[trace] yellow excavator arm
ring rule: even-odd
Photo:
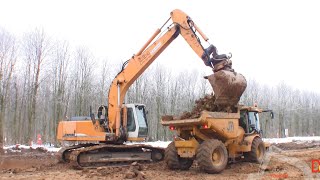
[[[204,41],[208,41],[207,37],[192,20],[187,14],[180,10],[177,9],[171,12],[171,16],[162,27],[158,29],[141,49],[130,59],[124,63],[122,69],[113,80],[109,90],[108,101],[108,118],[107,118],[109,130],[108,131],[115,134],[116,139],[121,136],[120,125],[121,127],[121,110],[125,95],[128,89],[133,83],[149,66],[168,46],[177,36],[181,35],[186,41],[197,55],[204,61],[205,65],[209,66],[213,68],[216,64],[210,56],[214,49],[212,45],[206,50],[202,45],[200,39],[197,35],[196,32],[200,34]],[[171,18],[172,24],[167,28],[166,32],[155,40],[155,39],[161,32],[164,25],[168,23]],[[124,122],[122,126],[127,126]],[[221,64],[220,59],[218,64]]]

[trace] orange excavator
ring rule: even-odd
[[[169,13],[171,17],[161,26],[135,55],[124,63],[121,70],[116,76],[110,86],[108,97],[108,105],[99,107],[96,117],[90,107],[90,114],[91,118],[87,120],[77,120],[61,121],[58,126],[57,135],[57,139],[61,141],[74,142],[79,144],[60,149],[61,160],[68,162],[78,167],[112,163],[126,163],[136,161],[158,161],[163,159],[164,155],[164,149],[141,144],[128,145],[123,143],[129,141],[144,141],[147,136],[148,128],[145,106],[142,104],[123,104],[127,90],[133,83],[149,66],[168,46],[177,37],[181,35],[197,55],[202,59],[206,66],[213,68],[214,72],[231,67],[231,62],[227,55],[218,55],[215,47],[209,43],[207,37],[187,14],[180,10],[176,9]],[[207,48],[204,48],[201,42],[200,37],[209,44]],[[172,23],[166,28],[163,27],[172,19]]]

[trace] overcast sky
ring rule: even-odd
[[[320,45],[320,1],[302,0],[295,0],[241,1],[237,0],[209,1],[164,0],[160,1],[145,0],[135,1],[125,0],[112,1],[102,0],[80,1],[55,0],[50,1],[46,0],[20,0],[0,0],[0,27],[4,28],[17,36],[21,36],[26,32],[32,31],[36,28],[43,28],[48,35],[55,39],[66,40],[73,46],[84,46],[89,48],[96,58],[108,60],[115,64],[130,58],[167,19],[173,9],[180,9],[187,13],[209,38],[211,43],[215,45],[221,53],[233,53],[233,66],[236,71],[242,73],[248,79],[252,78],[265,84],[274,85],[281,81],[285,81],[289,85],[301,89],[320,92],[319,67],[320,57],[319,53]],[[194,69],[210,74],[210,68],[206,67],[183,39],[179,37],[162,53],[156,61],[177,72],[184,71],[189,74]],[[204,42],[205,47],[209,46]]]

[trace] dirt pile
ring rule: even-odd
[[[181,116],[176,117],[169,115],[162,116],[162,120],[165,121],[197,118],[200,117],[201,112],[205,110],[213,112],[237,112],[237,105],[241,97],[247,86],[247,82],[245,78],[242,74],[234,72],[233,68],[228,70],[220,70],[209,76],[204,77],[208,79],[213,89],[214,94],[208,95],[195,101],[195,105],[191,112],[184,112]]]
[[[195,105],[191,112],[184,112],[179,116],[177,117],[169,115],[162,116],[162,120],[164,121],[177,120],[182,119],[199,118],[202,111],[206,110],[207,111],[219,111],[219,107],[214,103],[215,101],[215,97],[212,93],[211,95],[206,95],[206,96],[195,101]]]
[[[132,178],[139,179],[145,179],[146,177],[145,173],[142,172],[143,168],[144,167],[140,164],[136,162],[133,162],[130,167],[125,174],[125,178],[130,179],[134,179]]]
[[[94,179],[98,179],[98,177],[104,177],[108,176],[112,178],[113,179],[121,179],[124,177],[120,174],[125,171],[126,167],[119,167],[105,166],[103,167],[97,167],[96,169],[92,168],[84,168],[81,172],[80,174],[86,178]]]
[[[208,111],[218,111],[219,109],[217,105],[215,105],[215,96],[211,94],[212,95],[206,95],[206,96],[195,101],[195,105],[191,112],[184,112],[180,117],[180,119],[195,118],[201,117],[200,116],[201,112],[205,110]]]
[[[87,178],[99,179],[102,177],[108,177],[112,179],[135,179],[137,180],[146,179],[146,174],[142,171],[145,170],[144,166],[136,162],[134,162],[129,166],[105,166],[94,168],[83,168],[80,174],[84,177]]]

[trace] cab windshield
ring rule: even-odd
[[[249,124],[254,124],[257,131],[258,130],[259,132],[260,128],[259,117],[259,113],[257,112],[250,112],[248,113],[249,115]]]
[[[139,127],[144,128],[148,127],[147,126],[146,121],[145,111],[144,106],[136,106],[136,112],[138,121]]]

